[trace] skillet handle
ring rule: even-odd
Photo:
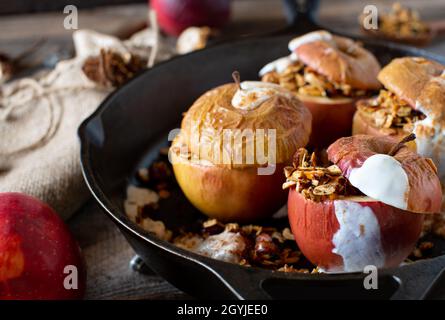
[[[255,269],[251,268],[234,265],[228,268],[227,264],[219,261],[214,260],[209,263],[205,263],[204,266],[215,275],[217,276],[222,283],[231,294],[234,299],[243,300],[268,300],[273,299],[261,288],[261,284],[264,279],[262,273]]]
[[[418,262],[409,269],[400,268],[391,273],[400,280],[400,287],[390,299],[397,300],[424,300],[430,298],[431,294],[445,273],[445,256],[442,256],[433,262],[426,260],[427,261]]]
[[[318,8],[319,4],[319,0],[283,0],[283,4],[285,12],[289,25],[296,27],[297,25],[300,29],[302,23],[312,24],[312,25],[316,26],[316,15]]]

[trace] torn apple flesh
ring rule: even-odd
[[[381,90],[378,97],[371,99],[358,101],[357,106],[358,111],[375,127],[377,128],[393,130],[402,129],[404,132],[409,133],[413,131],[414,125],[417,121],[423,120],[425,116],[423,113],[412,108],[409,103],[398,97],[392,92],[385,90]]]

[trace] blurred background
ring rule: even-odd
[[[43,36],[49,40],[47,45],[66,46],[71,46],[71,39],[70,35],[73,30],[65,30],[63,26],[64,15],[63,8],[68,4],[75,5],[79,10],[79,28],[86,28],[110,34],[118,34],[130,29],[147,20],[147,1],[139,0],[73,0],[69,1],[51,0],[1,0],[0,5],[0,51],[5,51],[11,55],[21,52],[25,44]],[[217,0],[213,3],[220,3],[231,2],[231,13],[229,22],[224,25],[223,33],[227,35],[237,35],[261,33],[278,29],[286,26],[286,19],[283,9],[282,0]],[[378,0],[320,0],[318,16],[320,23],[334,29],[354,34],[360,34],[358,18],[364,7],[369,4],[375,4],[380,10],[389,9],[394,1]],[[427,21],[445,20],[445,0],[401,0],[401,4],[417,9],[423,19]],[[429,50],[440,53],[440,47],[437,42],[430,45]],[[203,0],[186,0],[185,2],[199,2]],[[173,0],[163,2],[176,2]]]

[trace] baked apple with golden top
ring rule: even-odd
[[[283,168],[288,165],[295,151],[307,144],[311,130],[311,115],[308,109],[289,91],[275,84],[255,81],[240,82],[235,72],[236,83],[222,85],[203,94],[190,108],[186,113],[181,124],[181,130],[174,140],[170,149],[170,156],[177,181],[190,202],[207,216],[223,221],[247,222],[270,216],[285,203],[286,195],[281,188],[281,177]]]
[[[440,180],[445,183],[445,66],[433,61],[419,57],[405,57],[392,60],[379,74],[378,78],[385,87],[376,98],[362,100],[357,103],[357,110],[353,122],[353,134],[364,134],[389,136],[397,140],[413,131],[418,138],[410,146],[423,156],[432,158],[438,168]]]
[[[377,80],[377,75],[381,68],[375,57],[358,43],[350,39],[334,35],[326,31],[315,31],[289,41],[289,49],[293,54],[269,63],[260,70],[259,74],[263,81],[274,83],[278,84],[292,91],[311,111],[313,118],[313,129],[309,144],[313,147],[326,147],[338,138],[351,135],[352,118],[355,111],[355,101],[361,97],[369,97],[382,86]]]

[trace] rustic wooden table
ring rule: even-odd
[[[70,219],[69,225],[83,249],[88,267],[88,276],[87,299],[179,299],[191,297],[175,288],[155,274],[148,275],[135,272],[129,268],[129,262],[134,253],[116,227],[101,211],[97,204],[92,199]],[[71,32],[63,29],[63,13],[48,13],[18,16],[0,16],[0,51],[6,52],[12,55],[19,52],[33,41],[43,36],[48,39],[47,50],[57,51],[72,47]],[[243,0],[234,2],[232,20],[225,32],[232,34],[246,34],[278,29],[286,25],[280,0]],[[116,7],[110,7],[81,11],[79,15],[79,27],[93,29],[114,35],[131,21],[144,21],[146,13],[146,6],[141,4]],[[321,23],[337,30],[358,34],[357,16],[369,1],[331,0],[321,2],[319,17]],[[401,1],[418,9],[426,20],[435,20],[444,19],[445,3],[441,0],[423,1]],[[427,49],[436,53],[445,55],[445,42],[443,38],[435,41]],[[389,1],[373,1],[378,6],[388,6]]]

